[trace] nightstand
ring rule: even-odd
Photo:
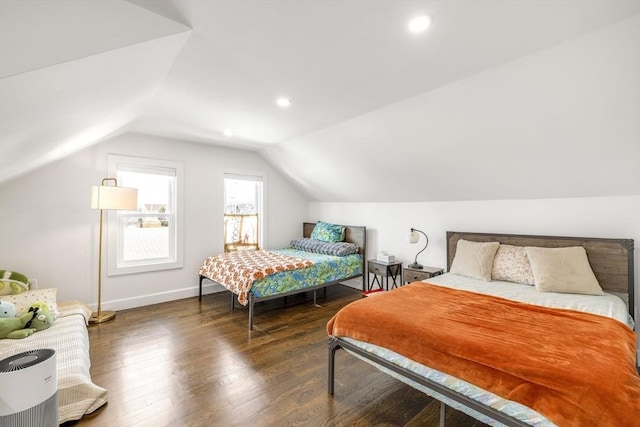
[[[444,270],[443,268],[431,267],[426,267],[421,269],[417,269],[406,267],[403,268],[403,272],[404,282],[408,283],[425,280],[435,276],[443,274]]]
[[[381,289],[389,290],[389,279],[393,280],[392,281],[391,289],[402,285],[402,262],[389,262],[389,263],[373,259],[368,261],[367,290],[371,291],[373,286],[376,285]],[[373,275],[373,280],[370,281],[370,275]],[[385,286],[383,289],[383,282]]]

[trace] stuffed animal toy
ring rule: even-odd
[[[55,318],[51,312],[48,305],[44,302],[34,302],[29,308],[27,312],[33,313],[33,317],[31,323],[27,327],[33,328],[36,331],[40,331],[51,327],[54,323]]]
[[[5,338],[17,339],[24,338],[32,334],[36,331],[30,328],[26,328],[26,326],[33,318],[33,312],[27,312],[19,317],[9,318],[0,318],[0,339]]]
[[[15,305],[7,301],[1,301],[0,299],[0,318],[12,318],[16,317],[16,309]]]
[[[33,334],[34,332],[46,329],[53,325],[54,318],[45,303],[39,302],[31,305],[28,310],[19,317],[13,318],[0,318],[0,338],[20,339],[25,338]]]
[[[29,290],[29,282],[28,278],[24,275],[20,273],[11,271],[4,270],[0,270],[0,295],[7,295],[18,294],[23,292]]]

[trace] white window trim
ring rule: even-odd
[[[220,218],[224,218],[225,190],[224,182],[225,178],[250,180],[253,178],[262,182],[262,193],[260,203],[261,214],[259,216],[259,225],[258,244],[261,249],[265,249],[268,244],[268,232],[265,225],[268,224],[268,219],[267,200],[266,196],[267,192],[267,174],[263,172],[240,170],[226,170],[221,172],[220,187],[223,207]],[[224,221],[221,221],[220,234],[222,243],[221,247],[224,248]]]
[[[184,214],[184,166],[182,162],[129,156],[116,155],[108,154],[108,170],[109,176],[117,177],[118,166],[129,166],[136,169],[170,168],[175,170],[176,181],[175,222],[175,232],[170,238],[175,239],[176,259],[156,261],[150,260],[134,265],[118,266],[118,248],[122,249],[117,211],[107,211],[108,255],[108,263],[107,274],[111,276],[182,268],[184,264]]]

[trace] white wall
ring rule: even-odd
[[[118,154],[180,161],[184,163],[185,179],[184,267],[174,270],[107,277],[103,267],[103,309],[122,309],[197,295],[197,270],[205,257],[222,250],[222,173],[243,171],[265,175],[266,222],[265,247],[283,247],[293,238],[300,237],[308,207],[307,200],[287,181],[254,152],[221,148],[206,145],[132,134],[127,134],[104,142],[1,185],[0,192],[4,208],[0,210],[0,268],[16,270],[38,280],[38,288],[57,287],[60,299],[77,299],[94,305],[97,299],[98,211],[90,210],[90,188],[107,175],[107,154]]]
[[[422,265],[446,268],[446,231],[458,231],[611,238],[630,238],[635,240],[635,276],[636,314],[640,305],[640,248],[640,195],[633,196],[557,199],[404,203],[310,203],[309,220],[319,220],[354,225],[363,225],[367,227],[367,258],[374,258],[379,250],[385,250],[394,254],[400,260],[407,264],[413,261],[415,255],[422,246],[407,243],[406,237],[411,227],[424,231],[429,237],[429,247],[417,259]]]

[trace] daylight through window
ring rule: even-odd
[[[138,189],[138,207],[136,211],[113,211],[115,233],[110,232],[110,259],[109,274],[118,274],[181,267],[181,257],[179,217],[178,186],[181,173],[181,165],[175,162],[157,161],[147,159],[125,158],[118,156],[120,160],[116,162],[117,177],[119,185]]]
[[[224,198],[225,202],[224,213],[224,252],[230,252],[242,250],[255,250],[261,247],[262,195],[262,178],[254,176],[225,174],[224,183]]]

